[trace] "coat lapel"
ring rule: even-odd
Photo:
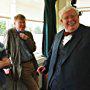
[[[57,59],[56,60],[57,56],[58,48],[60,44],[61,40],[63,36],[63,31],[60,32],[60,34],[59,32],[55,38],[55,40],[53,44],[53,48],[52,48],[54,52],[53,51],[51,59],[52,61],[50,63],[50,68],[49,66],[50,71],[47,73],[49,73],[48,82],[49,82],[52,76],[54,66]]]
[[[80,32],[76,32],[78,33],[75,33],[75,37],[74,37],[72,42],[71,40],[71,46],[69,51],[66,55],[62,61],[62,65],[64,63],[71,54],[77,45],[81,40],[82,34],[81,36]]]
[[[54,46],[54,47],[57,51],[60,44],[61,40],[63,36],[64,31],[60,32],[62,33],[59,33],[55,40],[56,40]]]
[[[62,39],[64,31],[62,31],[62,33],[61,31],[55,39],[54,46],[53,44],[53,49],[54,53],[52,53],[52,56],[54,57],[50,58],[54,60],[53,61],[52,63],[55,63],[57,56],[58,48]],[[53,58],[54,58],[55,59],[53,59]]]

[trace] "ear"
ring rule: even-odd
[[[15,26],[15,22],[14,20],[14,24]]]
[[[60,23],[63,23],[63,21],[64,20],[60,19]]]
[[[79,14],[78,17],[79,19]]]

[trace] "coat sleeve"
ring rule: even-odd
[[[6,40],[5,43],[6,51],[8,55],[8,57],[9,57],[11,53],[10,52],[10,36],[9,38],[10,34],[9,36],[10,32],[8,31],[5,36]]]
[[[1,59],[5,57],[7,57],[7,55],[6,50],[4,46],[0,41],[0,57]]]
[[[44,66],[46,69],[44,72],[44,74],[47,74],[49,69],[50,60],[52,52],[52,49],[50,49],[49,54],[47,58],[48,59],[44,61]]]
[[[31,52],[34,52],[36,50],[36,46],[35,42],[33,38],[33,35],[29,32],[24,33],[30,37],[26,40],[25,41],[26,44],[28,48]]]
[[[50,63],[53,51],[54,44],[57,39],[58,35],[59,34],[56,34],[53,41],[51,48],[48,54],[48,56],[44,63],[45,69],[46,67],[45,73],[44,71],[45,74],[48,73]]]

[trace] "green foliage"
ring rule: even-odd
[[[0,20],[0,36],[4,35],[6,30],[6,21],[2,20],[1,22]]]
[[[34,31],[36,35],[37,34],[41,34],[42,33],[40,28],[41,27],[37,26]]]

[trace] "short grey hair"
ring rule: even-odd
[[[64,13],[72,9],[75,10],[77,15],[79,15],[79,12],[75,7],[71,6],[66,6],[59,11],[59,16],[60,20],[61,20]]]

